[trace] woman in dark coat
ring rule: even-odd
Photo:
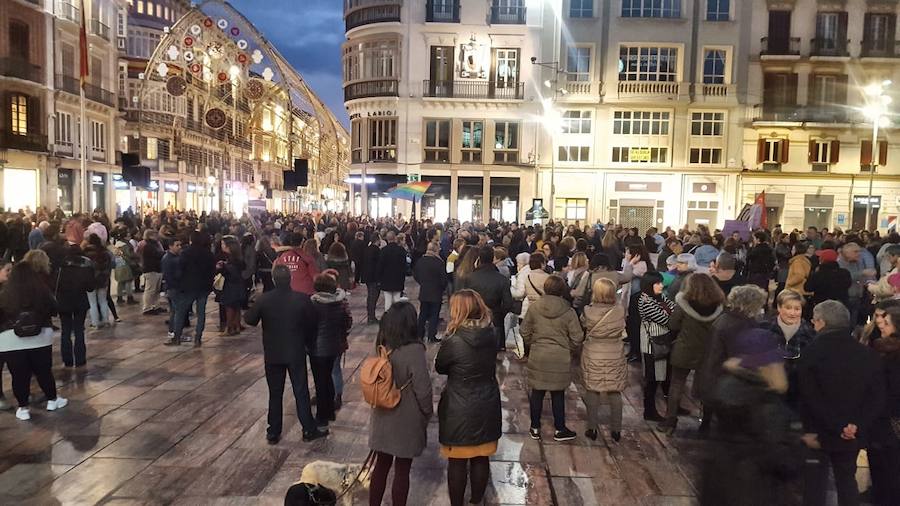
[[[382,318],[376,345],[387,347],[395,385],[401,392],[400,403],[392,409],[374,408],[371,412],[369,442],[370,449],[376,453],[375,467],[372,473],[369,500],[370,506],[381,506],[384,495],[389,471],[394,466],[391,500],[393,505],[402,506],[406,505],[409,486],[409,475],[413,458],[421,455],[427,444],[427,426],[433,412],[431,383],[424,345],[417,331],[417,320],[415,308],[408,302],[395,303]]]
[[[805,301],[804,297],[791,289],[785,289],[778,294],[775,301],[777,313],[774,317],[760,326],[773,333],[778,339],[780,348],[784,355],[789,387],[786,399],[790,407],[799,412],[798,384],[799,380],[797,376],[796,367],[804,347],[814,339],[816,333],[811,324],[802,317]]]
[[[353,264],[354,278],[354,287],[360,283],[362,277],[365,253],[366,253],[366,248],[365,233],[361,232],[356,232],[355,236],[348,245],[350,259]]]
[[[495,453],[501,434],[501,407],[499,386],[496,377],[496,342],[491,323],[491,312],[477,293],[471,290],[461,290],[452,296],[450,302],[450,320],[445,337],[435,360],[435,371],[447,375],[447,383],[438,405],[439,427],[439,440],[442,446],[441,454],[449,459],[447,477],[451,506],[463,506],[467,484],[471,484],[470,503],[476,504],[482,501],[490,476],[489,457]]]
[[[660,423],[659,427],[663,432],[673,433],[677,425],[677,417],[681,399],[690,372],[700,370],[705,357],[713,323],[722,312],[725,295],[714,280],[709,275],[696,273],[687,275],[684,284],[684,290],[675,296],[676,306],[669,321],[669,329],[677,336],[673,344],[670,360],[671,370],[670,388],[667,403],[667,419]]]
[[[376,307],[380,294],[380,290],[377,267],[380,256],[380,237],[374,234],[364,253],[362,265],[358,268],[362,273],[360,277],[362,283],[366,284],[367,292],[366,306],[367,308],[367,324],[373,324],[378,322],[375,312]]]
[[[219,304],[225,308],[225,336],[237,335],[242,329],[240,322],[240,310],[245,298],[245,283],[242,275],[245,265],[242,258],[240,244],[233,236],[227,236],[222,239],[222,251],[228,260],[218,262],[216,271],[224,276],[224,286],[218,297]]]
[[[338,242],[334,242],[329,249],[326,257],[326,262],[329,269],[334,269],[338,274],[338,286],[343,290],[349,290],[352,288],[351,283],[351,264],[344,244]]]
[[[891,307],[885,310],[885,315],[880,324],[881,337],[871,344],[882,357],[886,379],[886,401],[885,408],[873,425],[869,435],[869,445],[867,449],[872,481],[872,504],[879,506],[900,504],[900,435],[900,430],[897,426],[900,422],[900,307]]]
[[[51,275],[61,326],[61,344],[60,348],[64,365],[68,367],[80,367],[86,365],[85,319],[89,308],[88,291],[92,291],[95,283],[94,267],[90,260],[83,256],[81,248],[77,245],[71,244],[65,250],[65,254],[60,265],[54,267],[54,271]],[[74,333],[74,347],[72,338]]]
[[[318,316],[317,332],[315,340],[307,344],[311,368],[316,387],[317,403],[317,421],[320,426],[327,426],[329,421],[335,421],[335,406],[337,399],[336,384],[332,375],[335,362],[348,347],[347,337],[352,326],[352,319],[345,301],[346,293],[337,287],[335,278],[327,274],[318,274],[314,281],[315,293],[310,297]]]

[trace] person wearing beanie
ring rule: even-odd
[[[682,253],[677,256],[675,266],[676,271],[674,281],[666,288],[666,293],[669,298],[674,300],[675,295],[679,292],[686,277],[697,270],[697,264],[695,256],[690,253]]]
[[[837,263],[838,253],[831,249],[824,249],[816,252],[820,264],[804,284],[804,290],[811,294],[811,301],[814,306],[827,300],[836,300],[848,306],[849,291],[853,283],[850,272],[843,268]]]

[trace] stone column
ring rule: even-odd
[[[483,174],[482,210],[482,219],[483,223],[487,223],[490,219],[491,215],[491,180],[490,171],[485,170]]]
[[[454,170],[451,173],[450,200],[450,207],[449,211],[451,219],[458,219],[458,198],[459,200],[458,187],[459,183],[458,178],[458,172]]]

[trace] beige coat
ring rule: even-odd
[[[544,291],[543,286],[546,280],[551,275],[541,270],[529,270],[529,272],[523,276],[516,278],[523,288],[525,295],[522,306],[522,310],[520,317],[524,318],[530,305],[536,301],[542,296]]]
[[[561,391],[566,389],[572,382],[572,355],[584,338],[584,334],[575,312],[566,300],[557,296],[545,295],[532,304],[520,328],[525,345],[530,348],[526,370],[529,387],[536,390]]]
[[[581,320],[586,332],[586,336],[581,357],[581,366],[584,386],[588,390],[598,392],[622,392],[626,386],[628,371],[626,357],[621,339],[625,326],[625,312],[621,305],[617,304],[610,305],[595,303],[585,307]]]

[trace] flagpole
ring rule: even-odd
[[[81,140],[79,148],[80,152],[80,166],[81,180],[80,191],[81,195],[80,204],[80,208],[82,212],[90,212],[87,208],[87,182],[86,178],[87,174],[86,165],[86,136],[85,127],[86,123],[85,102],[85,96],[83,82],[80,88],[80,131],[79,135]]]
[[[89,75],[88,54],[87,30],[84,0],[80,0],[80,15],[81,21],[79,33],[80,87],[79,85],[80,97],[80,125],[79,129],[80,141],[79,152],[80,150],[80,170],[81,174],[80,195],[80,204],[81,212],[85,212],[89,213],[87,192],[86,147],[87,140],[86,133],[85,92],[84,90],[86,78]]]

